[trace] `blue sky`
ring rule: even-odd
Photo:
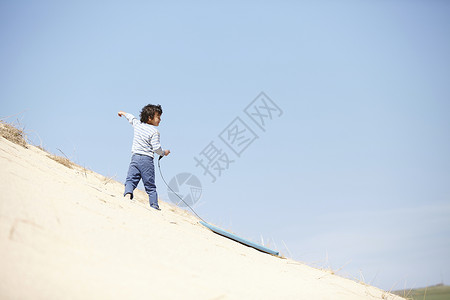
[[[423,286],[450,281],[450,140],[450,3],[443,1],[231,1],[224,2],[196,1],[188,3],[180,1],[0,1],[0,117],[19,114],[9,119],[24,126],[32,142],[58,154],[60,149],[74,161],[104,175],[124,181],[130,157],[132,127],[116,113],[121,110],[138,115],[141,108],[148,103],[161,103],[164,111],[160,128],[162,145],[173,152],[160,163],[167,180],[182,172],[192,173],[200,179],[204,193],[194,208],[204,219],[252,240],[264,242],[288,256],[312,265],[340,270],[339,274],[355,278],[385,289]],[[220,139],[219,135],[237,116],[259,136],[238,158]],[[213,183],[196,164],[195,160],[211,141],[234,161]],[[243,111],[262,91],[282,110],[281,116],[274,115],[263,132]],[[160,198],[168,200],[167,191],[158,174],[157,182]]]

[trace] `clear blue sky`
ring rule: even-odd
[[[122,110],[138,115],[141,108],[148,103],[160,103],[164,110],[160,127],[162,144],[173,153],[161,163],[167,180],[182,172],[194,173],[203,183],[203,196],[194,208],[204,219],[256,241],[262,240],[288,256],[313,265],[332,268],[342,274],[386,289],[424,286],[441,282],[450,283],[450,8],[450,1],[424,1],[189,1],[0,1],[0,117],[21,113],[8,121],[20,120],[32,141],[59,155],[59,148],[74,161],[104,175],[124,180],[130,158],[132,129],[125,119],[117,117],[117,111]],[[194,159],[212,141],[235,161],[214,183],[197,167]],[[219,135],[238,116],[259,136],[238,158],[220,140]],[[247,118],[243,110],[263,90],[284,112],[267,123],[265,133]],[[167,190],[158,175],[157,182],[160,198],[168,200]]]

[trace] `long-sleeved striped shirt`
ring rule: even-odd
[[[134,135],[132,147],[132,153],[150,156],[150,157],[154,157],[154,152],[161,156],[165,154],[160,144],[160,135],[158,131],[155,126],[148,124],[140,122],[134,115],[127,113],[125,116],[129,122],[134,128]]]

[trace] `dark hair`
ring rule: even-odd
[[[156,105],[148,104],[142,108],[140,115],[140,121],[143,123],[147,123],[149,119],[153,119],[156,113],[160,115],[162,115],[162,108],[160,104]]]

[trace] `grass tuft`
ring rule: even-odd
[[[27,148],[26,136],[23,130],[18,128],[15,126],[11,124],[7,123],[2,120],[0,120],[0,132],[2,137],[25,148]]]
[[[27,148],[28,143],[26,141],[26,135],[23,129],[18,128],[18,126],[4,121],[0,119],[0,135],[4,138],[8,140],[25,148]],[[40,145],[36,147],[45,152],[48,153],[48,157],[61,164],[71,169],[77,165],[69,160],[65,154],[61,150],[57,149],[65,156],[59,156],[52,154]],[[85,168],[81,168],[85,171],[84,172],[87,176]]]
[[[73,168],[74,163],[71,162],[68,158],[60,156],[54,155],[48,155],[48,157],[61,164],[71,169]]]

